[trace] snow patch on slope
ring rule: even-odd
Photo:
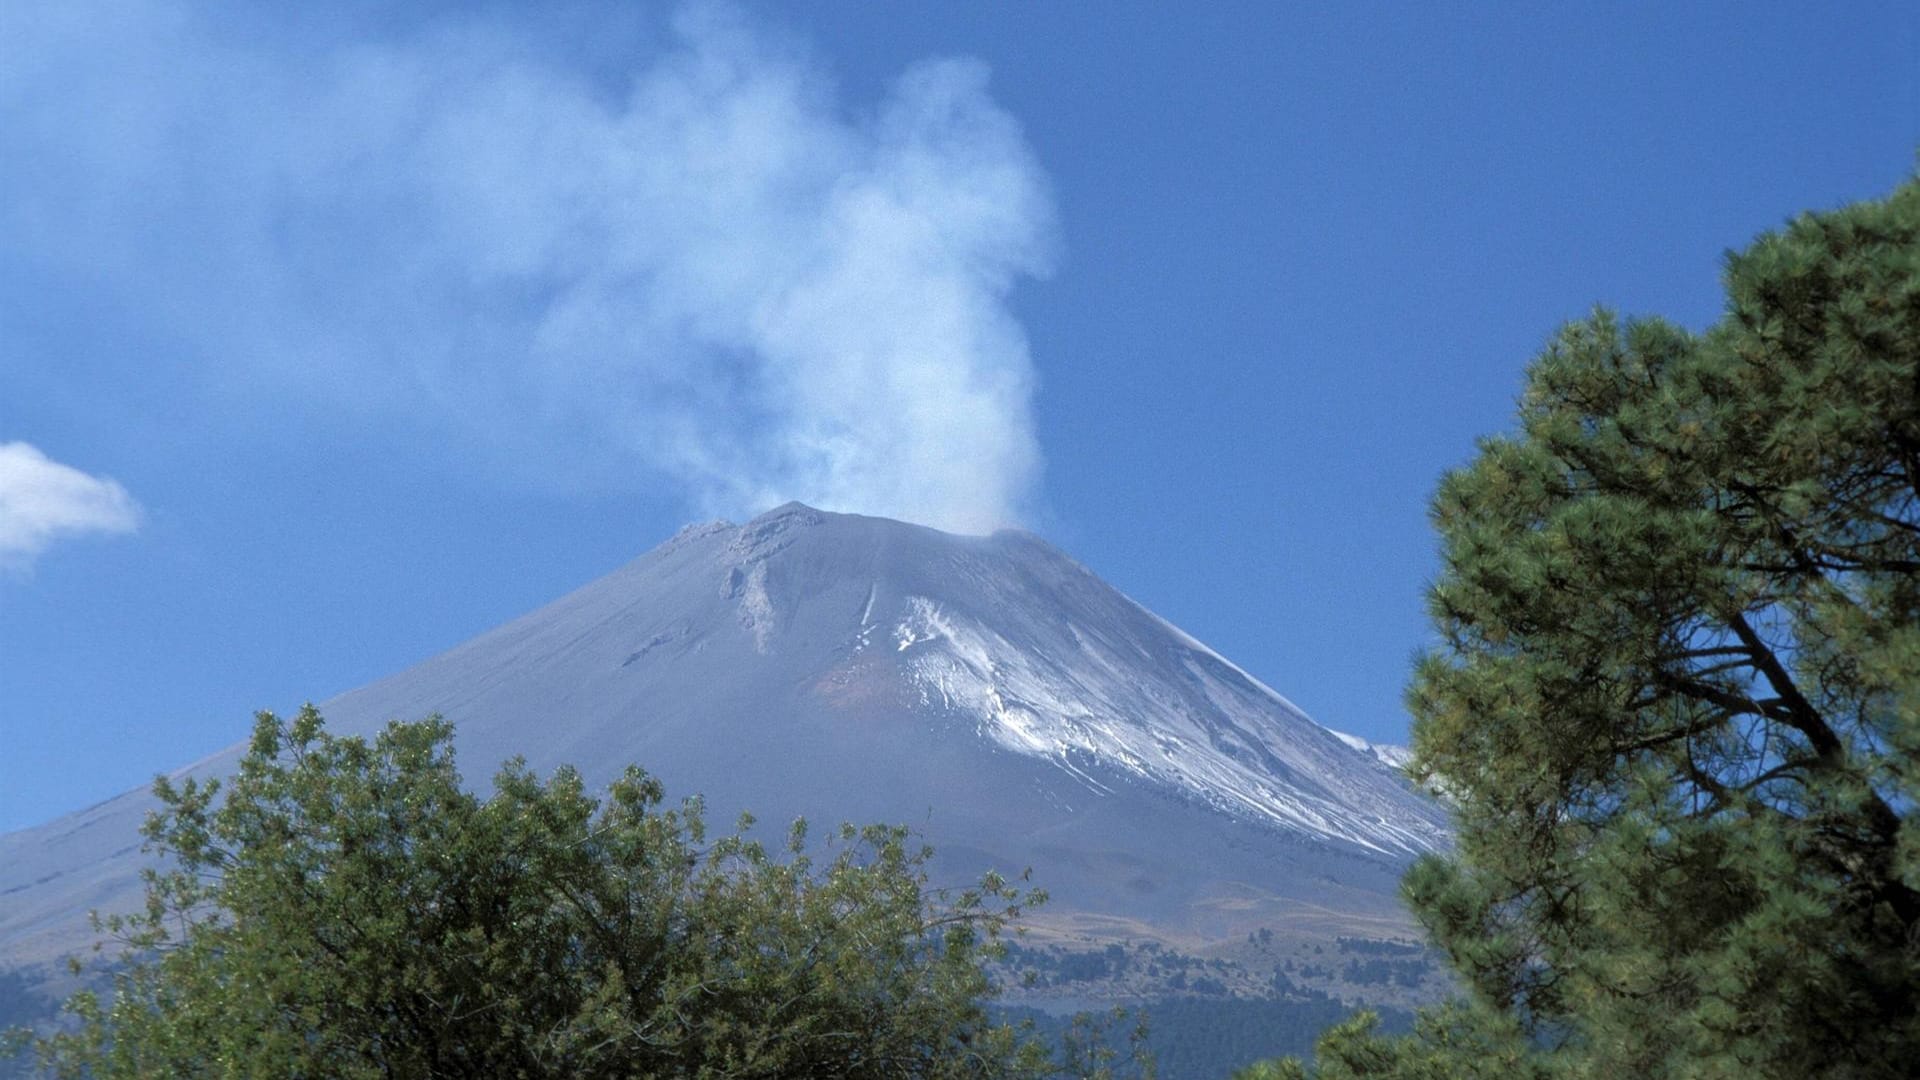
[[[1399,745],[1374,743],[1358,736],[1328,728],[1329,732],[1348,746],[1367,754],[1396,769],[1403,769],[1413,756],[1409,747]]]
[[[1128,597],[1128,601],[1158,624],[1186,647],[1219,663],[1289,711],[1305,718],[1305,713],[1289,700],[1266,684],[1186,632]]]
[[[1131,601],[1144,613],[1151,617],[1186,646],[1218,662],[1289,711],[1309,719],[1304,712],[1283,695],[1175,625],[1147,609],[1136,601]],[[1318,725],[1343,743],[1396,769],[1403,769],[1412,756],[1410,748],[1398,745],[1374,743],[1354,735]]]
[[[926,597],[913,596],[892,637],[924,704],[971,717],[982,736],[1011,752],[1047,759],[1091,788],[1108,790],[1089,770],[1092,763],[1147,783],[1176,790],[1234,816],[1394,855],[1432,850],[1441,837],[1368,795],[1379,778],[1353,775],[1351,769],[1371,769],[1332,738],[1303,740],[1272,728],[1270,707],[1222,680],[1215,673],[1223,668],[1284,707],[1308,734],[1321,731],[1281,697],[1191,638],[1155,617],[1181,647],[1172,664],[1141,678],[1139,661],[1123,662],[1091,635],[1071,632],[1079,654],[1064,658],[1017,642]],[[1166,691],[1172,684],[1197,688],[1207,709]]]

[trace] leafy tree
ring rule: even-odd
[[[1380,1039],[1360,1024],[1334,1029],[1320,1046],[1319,1076],[1909,1077],[1920,1058],[1920,718],[1920,182],[1908,182],[1887,199],[1802,217],[1726,261],[1727,314],[1697,336],[1658,319],[1622,321],[1604,312],[1563,330],[1531,367],[1515,434],[1483,441],[1476,461],[1444,479],[1433,508],[1445,565],[1429,601],[1443,643],[1418,664],[1410,693],[1418,774],[1440,785],[1457,807],[1458,850],[1417,865],[1403,891],[1470,993],[1403,1040]],[[1269,1063],[1267,1076],[1307,1075],[1300,1063]]]
[[[164,807],[146,826],[148,841],[170,857],[170,869],[148,871],[146,911],[106,923],[130,948],[109,1000],[82,993],[69,1004],[73,1027],[35,1042],[40,1067],[58,1076],[502,1077],[1045,1076],[1054,1070],[1041,1046],[983,1011],[993,988],[983,967],[1007,921],[1040,896],[994,876],[954,898],[927,889],[924,850],[910,847],[904,829],[842,827],[833,857],[816,863],[796,823],[783,858],[739,832],[710,839],[697,801],[662,810],[659,783],[632,768],[598,801],[567,768],[543,783],[518,762],[507,764],[484,799],[461,787],[446,722],[393,723],[372,741],[328,735],[311,706],[290,723],[262,713],[246,758],[230,782],[156,782]]]

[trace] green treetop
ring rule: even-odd
[[[993,987],[983,966],[1008,919],[1039,896],[996,877],[950,898],[926,888],[926,849],[911,847],[903,829],[843,827],[830,860],[815,863],[796,824],[785,853],[772,854],[740,832],[709,838],[698,802],[662,810],[659,784],[633,768],[599,801],[564,767],[544,782],[510,762],[484,799],[461,787],[444,721],[391,725],[373,741],[329,736],[311,707],[289,724],[263,713],[240,771],[226,783],[157,783],[164,809],[148,822],[148,839],[170,857],[169,869],[149,871],[146,911],[108,924],[130,947],[107,1000],[83,993],[69,1004],[73,1026],[34,1043],[42,1069],[61,1077],[1038,1077],[1056,1072],[1044,1049],[985,1013]],[[1079,1071],[1109,1069],[1113,1054],[1084,1044]]]
[[[1515,434],[1485,440],[1474,463],[1446,477],[1433,504],[1445,564],[1429,600],[1442,643],[1419,662],[1410,692],[1417,774],[1435,784],[1456,808],[1458,850],[1415,867],[1404,892],[1469,992],[1402,1040],[1379,1039],[1361,1021],[1328,1033],[1319,1076],[1909,1077],[1920,1061],[1920,834],[1911,821],[1920,789],[1920,183],[1908,183],[1887,199],[1803,217],[1726,261],[1727,314],[1702,335],[1653,319],[1623,321],[1605,312],[1564,329],[1530,368]],[[1302,1075],[1299,1063],[1268,1064],[1266,1076]]]

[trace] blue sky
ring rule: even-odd
[[[321,699],[418,661],[610,570],[695,519],[747,515],[784,497],[972,529],[1022,522],[1338,728],[1399,740],[1406,662],[1427,638],[1420,593],[1436,566],[1424,503],[1439,474],[1506,423],[1525,363],[1556,326],[1600,303],[1702,327],[1718,313],[1720,255],[1796,212],[1883,194],[1912,172],[1920,126],[1920,18],[1904,5],[1294,5],[890,4],[327,6],[295,16],[270,5],[13,3],[0,16],[0,504],[0,829],[27,825],[118,792],[240,738],[252,710]]]

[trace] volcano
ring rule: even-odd
[[[1015,874],[1027,867],[1054,898],[1039,917],[1083,930],[1218,938],[1260,927],[1407,929],[1394,887],[1410,859],[1448,843],[1444,811],[1404,781],[1390,752],[1322,727],[1274,691],[1032,534],[1012,530],[977,538],[790,503],[744,524],[692,525],[634,562],[542,608],[393,676],[321,703],[331,731],[369,735],[390,719],[442,714],[454,723],[460,763],[471,782],[518,754],[539,772],[570,762],[595,786],[636,762],[661,779],[670,795],[702,794],[716,822],[750,809],[761,822],[906,823],[936,847],[936,883],[962,884],[990,867]],[[139,824],[157,802],[143,789],[0,840],[0,967],[45,963],[87,944],[86,911],[126,909],[139,899]],[[232,769],[245,749],[240,744],[177,774],[216,776]]]

